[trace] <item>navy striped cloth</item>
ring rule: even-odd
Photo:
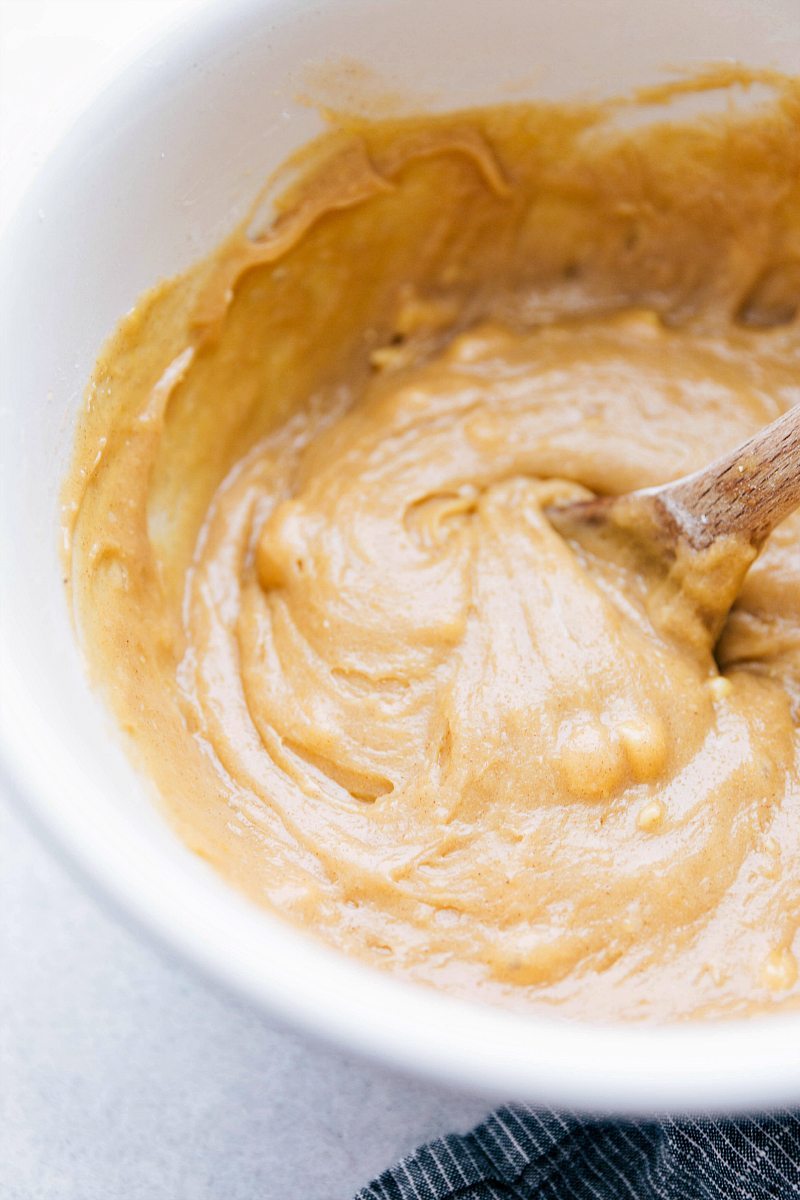
[[[790,1113],[735,1118],[689,1117],[646,1120],[591,1119],[522,1106],[501,1107],[467,1135],[449,1135],[432,1142],[403,1159],[358,1193],[356,1200],[686,1200],[789,1200],[800,1195],[800,1117]]]

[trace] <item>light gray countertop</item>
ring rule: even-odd
[[[12,1200],[344,1200],[397,1157],[433,1135],[466,1128],[480,1118],[488,1105],[408,1080],[277,1029],[168,960],[102,910],[13,812],[4,798],[0,803],[0,1198]]]

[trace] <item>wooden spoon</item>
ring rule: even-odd
[[[663,485],[629,493],[552,506],[546,513],[557,530],[568,538],[608,547],[613,556],[621,543],[653,569],[674,579],[677,588],[698,598],[697,614],[715,641],[741,588],[746,573],[775,526],[800,505],[800,405],[795,406],[731,453],[694,473]],[[679,570],[674,569],[680,556]]]
[[[551,507],[547,513],[557,528],[573,528],[578,522],[596,526],[617,521],[624,507],[624,525],[630,525],[634,507],[645,513],[665,551],[682,540],[695,550],[703,550],[722,537],[736,536],[759,550],[775,527],[800,505],[800,405],[795,406],[732,452],[694,473],[664,485],[643,489],[620,496],[607,496]]]

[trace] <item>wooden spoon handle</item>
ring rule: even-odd
[[[716,539],[728,535],[746,536],[753,546],[759,549],[774,528],[800,504],[800,405],[797,405],[735,450],[694,474],[649,491],[696,549],[704,549]]]

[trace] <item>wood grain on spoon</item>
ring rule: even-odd
[[[800,505],[800,404],[780,417],[732,452],[698,471],[670,483],[616,497],[601,497],[551,508],[548,514],[558,529],[567,532],[582,524],[598,527],[607,524],[632,526],[635,510],[640,509],[663,553],[683,541],[696,551],[704,550],[723,538],[737,538],[759,551],[774,528]]]

